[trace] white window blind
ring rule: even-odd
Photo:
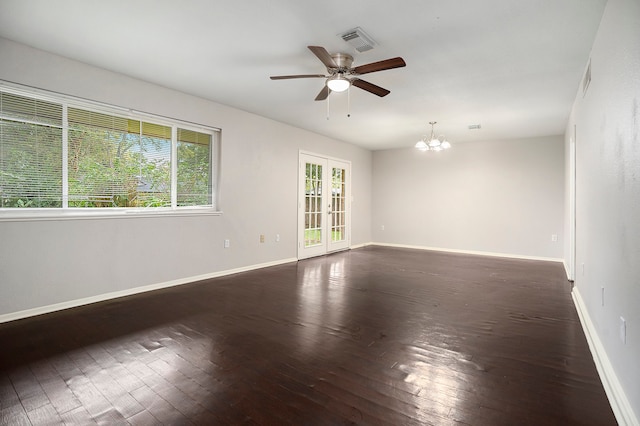
[[[68,111],[69,129],[68,162],[69,178],[69,207],[159,207],[170,206],[171,140],[171,127],[95,112],[70,107]]]
[[[211,164],[212,152],[212,136],[209,134],[178,128],[177,137],[178,141],[177,150],[177,202],[179,206],[212,205],[212,181],[211,168],[206,165]]]
[[[34,208],[61,207],[62,203],[62,105],[8,93],[0,93],[0,208]]]
[[[16,91],[3,92],[0,88],[0,210],[27,208],[58,208],[62,209],[115,208],[142,209],[191,207],[198,206],[215,207],[214,171],[218,160],[215,147],[218,131],[201,127],[194,130],[190,125],[164,118],[155,119],[146,115],[142,118],[120,112],[111,113],[108,107],[92,109],[64,98],[55,103],[55,96],[31,95]],[[172,188],[176,191],[172,198]]]

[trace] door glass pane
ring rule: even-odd
[[[306,247],[322,244],[322,210],[321,206],[322,198],[322,165],[307,163],[305,169],[305,224],[304,243]]]
[[[332,168],[331,198],[332,200],[331,204],[332,208],[331,241],[336,242],[346,240],[346,213],[345,208],[346,204],[345,200],[346,194],[345,188],[346,190],[345,181],[346,173],[345,169],[339,168]]]

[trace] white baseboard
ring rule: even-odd
[[[298,261],[295,257],[276,261],[253,265],[232,269],[178,279],[166,282],[160,283],[107,293],[80,299],[39,307],[6,314],[0,315],[0,324],[7,322],[34,316],[94,303],[151,291],[218,277],[284,264]]]
[[[373,242],[366,245],[373,245],[391,247],[415,249],[436,251],[453,253],[477,255],[487,256],[508,258],[528,260],[533,260],[557,262],[564,262],[564,260],[560,258],[529,256],[505,253],[500,253],[480,251],[462,250],[434,247],[411,245],[397,244],[387,243]]]
[[[572,297],[585,334],[599,375],[617,421],[622,426],[639,426],[640,422],[633,410],[619,381],[602,343],[592,322],[582,298],[577,287],[573,287]]]
[[[356,249],[365,247],[370,245],[373,243],[362,243],[360,244],[352,245],[351,244],[350,249]]]

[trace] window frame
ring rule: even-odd
[[[59,104],[62,106],[62,206],[53,208],[0,208],[0,221],[56,220],[75,219],[125,218],[180,216],[221,215],[218,205],[221,163],[220,159],[221,129],[200,124],[93,101],[19,85],[0,80],[0,91],[21,96]],[[171,195],[172,205],[168,207],[69,207],[68,156],[69,125],[68,118],[68,111],[69,107],[170,127],[171,131]],[[178,129],[182,129],[211,135],[210,171],[211,175],[211,205],[177,206],[177,163]]]

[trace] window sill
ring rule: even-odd
[[[111,219],[148,218],[165,217],[183,217],[206,216],[219,216],[224,213],[209,207],[185,207],[174,209],[138,209],[116,208],[93,209],[73,208],[63,210],[59,209],[21,209],[0,211],[0,222],[66,220]]]

